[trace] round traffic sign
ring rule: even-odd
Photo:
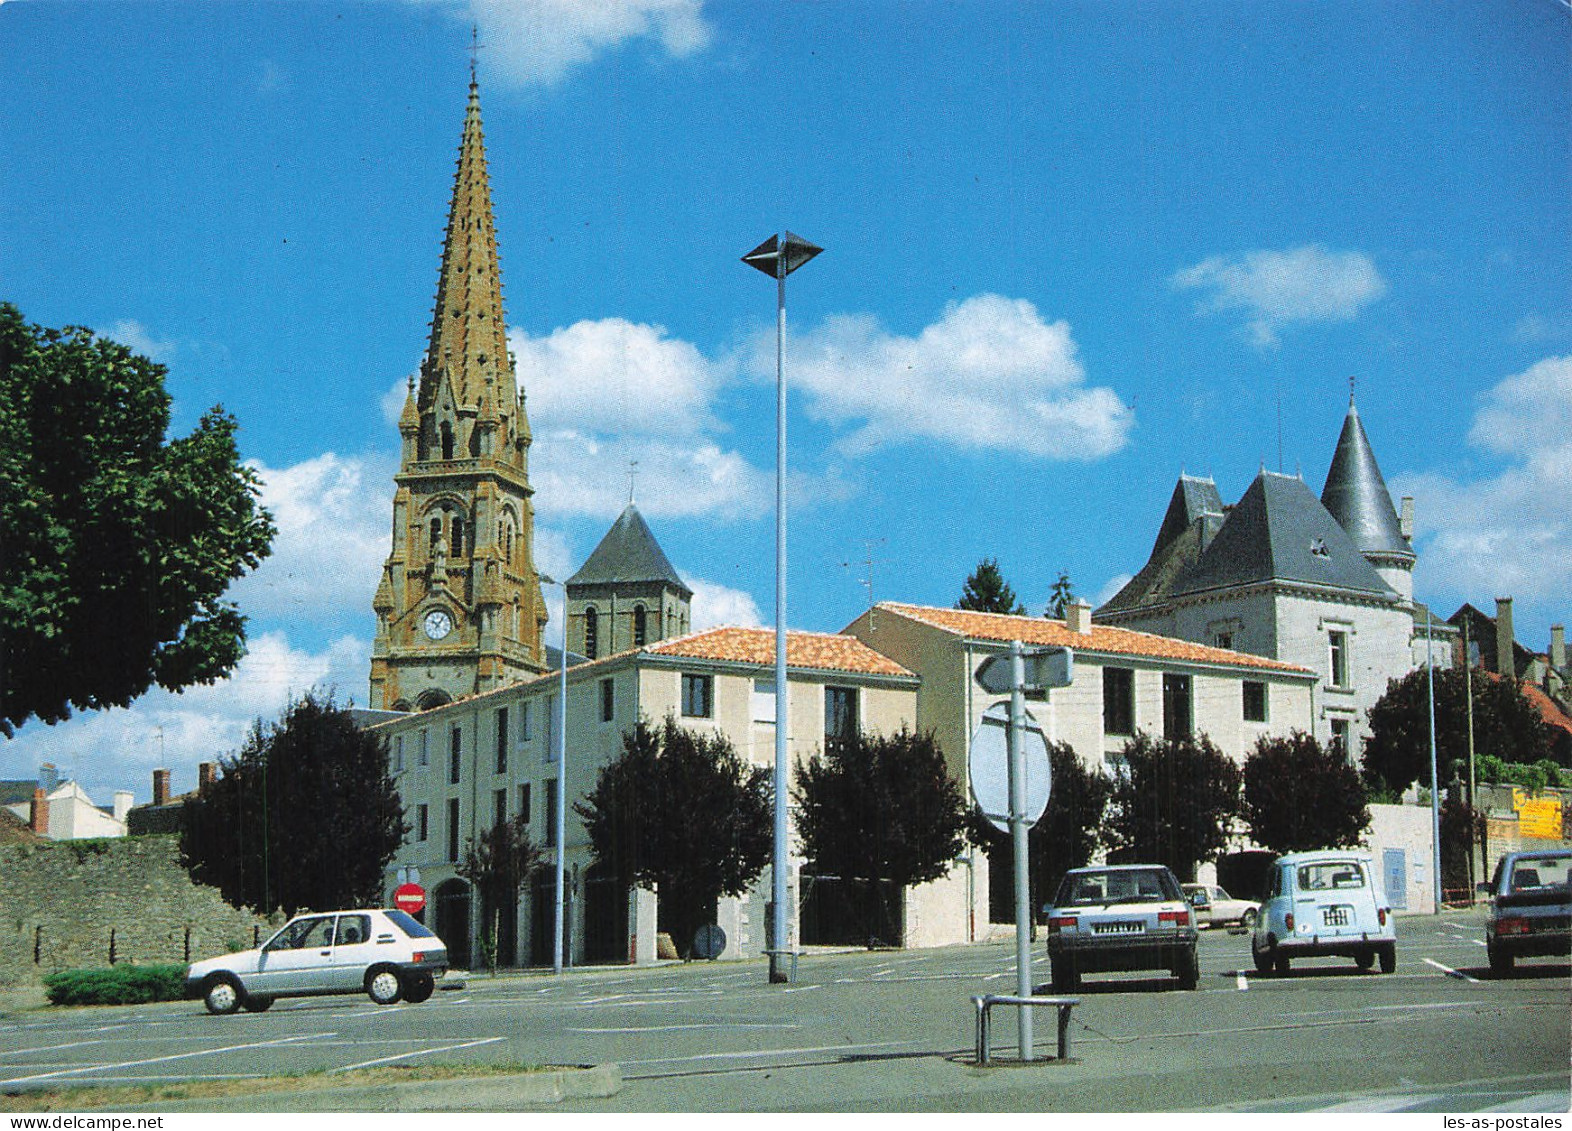
[[[420,913],[426,905],[426,892],[420,885],[413,883],[406,883],[399,886],[394,893],[394,903],[397,908],[411,915]]]
[[[971,794],[986,818],[1000,831],[1009,832],[1010,803],[1009,788],[1008,728],[1009,703],[1001,702],[989,707],[971,740],[968,767]],[[1024,723],[1020,734],[1026,771],[1025,787],[1022,792],[1024,816],[1027,826],[1034,824],[1046,809],[1051,787],[1050,763],[1046,738],[1035,718],[1027,711],[1023,711]]]

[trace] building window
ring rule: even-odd
[[[519,713],[519,735],[518,740],[520,744],[530,741],[532,737],[532,704],[527,701],[520,704]]]
[[[600,718],[602,722],[611,722],[614,717],[614,680],[607,678],[599,681],[600,701]]]
[[[456,558],[464,555],[465,525],[462,517],[456,517],[451,521],[452,537],[451,555]]]
[[[1350,686],[1349,677],[1348,634],[1345,630],[1332,630],[1328,632],[1329,648],[1329,686],[1337,688],[1346,688]]]
[[[751,699],[753,721],[773,724],[777,717],[776,684],[773,678],[767,679],[754,679],[752,688]]]
[[[827,750],[855,740],[859,726],[857,688],[825,687],[825,745]]]
[[[423,843],[428,839],[429,829],[429,810],[427,804],[422,803],[416,806],[416,840]]]
[[[403,760],[403,735],[395,736],[394,743],[393,772],[398,773],[402,772],[404,767]]]
[[[443,460],[452,460],[454,451],[454,440],[452,427],[449,422],[443,421],[440,426],[440,441]]]
[[[557,722],[557,714],[555,696],[549,696],[543,702],[543,761],[549,763],[554,762],[556,757],[555,743],[554,739]]]
[[[449,861],[457,862],[459,858],[459,837],[460,803],[457,798],[448,799],[447,844],[447,857]]]
[[[641,604],[634,607],[633,620],[633,647],[643,647],[647,641],[647,612]]]
[[[519,806],[518,812],[522,824],[529,824],[531,817],[531,783],[524,783],[518,786]]]
[[[1243,719],[1248,722],[1268,722],[1268,709],[1267,688],[1265,682],[1246,680],[1242,682],[1242,699]]]
[[[424,729],[419,733],[419,743],[418,766],[425,767],[429,765],[429,731]]]
[[[1217,632],[1214,639],[1215,646],[1221,649],[1232,650],[1234,645],[1234,636],[1231,631]]]
[[[684,673],[682,677],[681,695],[682,699],[682,716],[694,718],[711,718],[713,709],[713,677],[709,675],[691,674]]]
[[[1130,735],[1134,733],[1135,708],[1134,683],[1134,673],[1132,669],[1115,667],[1103,667],[1103,728],[1106,735]]]
[[[496,789],[494,796],[494,825],[501,825],[507,822],[507,789]]]
[[[1191,736],[1193,724],[1191,676],[1167,672],[1163,677],[1163,703],[1164,737],[1169,738],[1178,738]]]
[[[496,710],[496,761],[495,772],[499,774],[507,773],[508,729],[508,709],[504,707]]]
[[[543,842],[546,847],[555,847],[557,843],[556,834],[556,816],[558,788],[558,779],[546,779],[545,806],[544,821],[545,827]]]
[[[435,517],[430,520],[429,529],[429,552],[434,555],[441,537],[442,522],[440,517]]]
[[[449,777],[450,784],[459,784],[461,776],[462,730],[456,726],[451,729]]]
[[[1350,721],[1346,718],[1334,718],[1330,720],[1331,746],[1347,760],[1351,760],[1350,735]]]
[[[587,658],[594,659],[598,657],[598,613],[594,607],[587,607],[584,614],[584,638],[585,654]]]

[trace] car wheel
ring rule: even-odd
[[[404,980],[403,989],[404,1000],[411,1003],[420,1003],[426,1001],[432,996],[435,986],[435,981],[431,974],[418,973],[410,975]]]
[[[1253,928],[1258,918],[1258,911],[1254,908],[1250,908],[1245,911],[1240,920],[1241,926],[1247,929]]]
[[[1183,957],[1179,969],[1174,972],[1179,981],[1181,989],[1187,991],[1197,990],[1199,981],[1198,956],[1196,950],[1192,949]]]
[[[209,980],[204,995],[204,1003],[209,1012],[216,1015],[233,1014],[240,1006],[242,999],[242,992],[238,982],[229,974],[218,974]]]
[[[269,996],[246,996],[243,1000],[242,1004],[247,1011],[257,1013],[265,1012],[271,1007],[275,999]]]
[[[1075,967],[1072,961],[1067,958],[1057,958],[1052,960],[1052,983],[1056,992],[1061,993],[1072,992],[1078,988],[1080,983],[1079,971]]]
[[[402,992],[402,986],[397,972],[389,967],[377,967],[368,972],[365,982],[366,991],[374,1003],[384,1006],[391,1005],[398,1001]]]
[[[1363,971],[1369,971],[1375,960],[1375,954],[1371,951],[1362,951],[1355,955],[1355,963],[1358,970]]]
[[[1274,948],[1272,956],[1273,971],[1280,976],[1287,976],[1290,972],[1290,958],[1285,954]]]
[[[1257,948],[1252,940],[1252,958],[1257,972],[1264,975],[1270,972],[1272,968],[1272,958],[1269,952]]]
[[[1487,949],[1489,964],[1492,974],[1498,977],[1504,977],[1510,975],[1514,967],[1514,956],[1510,953],[1502,951],[1492,947]]]
[[[1384,974],[1390,974],[1394,972],[1396,967],[1396,960],[1395,943],[1386,943],[1379,949],[1380,971]]]

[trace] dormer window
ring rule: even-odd
[[[1310,544],[1310,552],[1312,556],[1329,560],[1330,556],[1329,550],[1324,540],[1318,537],[1313,539]]]

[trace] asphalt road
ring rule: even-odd
[[[1202,933],[1200,990],[1183,993],[1171,979],[1119,974],[1085,980],[1073,1019],[1070,1061],[975,1066],[973,994],[1014,992],[1014,948],[1008,943],[927,951],[833,954],[804,957],[793,985],[769,986],[762,962],[575,970],[563,976],[478,977],[419,1006],[377,1007],[363,997],[284,1000],[264,1014],[209,1017],[198,1003],[17,1013],[0,1017],[0,1092],[61,1085],[229,1078],[392,1064],[620,1064],[626,1086],[614,1097],[560,1104],[558,1110],[1094,1111],[1247,1110],[1314,1111],[1567,1111],[1572,1043],[1572,968],[1565,962],[1524,963],[1511,979],[1492,979],[1485,968],[1481,912],[1400,919],[1397,973],[1360,973],[1340,958],[1298,962],[1287,978],[1255,975],[1244,934]],[[998,1011],[994,1028],[996,1056],[1013,1057],[1016,1027],[1011,1013]],[[227,1110],[289,1110],[289,1099],[215,1103]],[[1036,1025],[1040,1056],[1054,1052],[1054,1026],[1049,1012]],[[1037,945],[1037,982],[1047,982],[1047,963]]]

